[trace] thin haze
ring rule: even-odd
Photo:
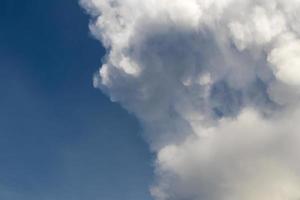
[[[156,183],[149,188],[155,200],[269,200],[296,200],[300,198],[300,162],[298,154],[300,143],[299,133],[300,127],[300,0],[184,0],[82,0],[81,4],[91,15],[90,29],[93,35],[102,42],[108,52],[94,80],[95,87],[102,89],[113,101],[118,102],[127,110],[137,116],[144,129],[144,135],[151,148],[156,154]]]

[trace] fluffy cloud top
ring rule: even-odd
[[[296,200],[300,199],[300,161],[297,155],[300,149],[300,100],[300,0],[263,0],[259,1],[247,0],[125,0],[81,0],[81,4],[92,16],[90,28],[94,36],[100,40],[108,51],[101,68],[94,79],[94,85],[107,93],[113,101],[117,101],[126,109],[136,115],[144,127],[145,135],[153,151],[157,152],[156,170],[157,182],[150,191],[157,200],[221,200],[252,200],[263,199],[281,200],[285,199]]]

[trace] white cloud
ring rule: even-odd
[[[299,111],[294,113],[290,112],[288,118],[281,116],[276,119],[266,119],[261,116],[255,111],[250,109],[245,109],[236,119],[224,119],[220,120],[217,126],[201,130],[201,134],[188,137],[183,143],[175,145],[171,144],[160,150],[158,154],[157,167],[163,177],[163,184],[173,185],[169,188],[164,188],[163,185],[159,185],[153,189],[153,194],[159,199],[165,199],[157,196],[157,192],[170,195],[168,199],[203,199],[201,198],[226,200],[233,199],[247,199],[251,200],[260,199],[298,199],[300,194],[300,175],[299,170],[300,164],[297,156],[300,143],[298,134],[300,127],[299,125],[291,126],[291,122],[299,122],[300,118]],[[168,177],[169,173],[176,175],[176,181]]]
[[[272,50],[270,54],[269,55],[269,62],[274,65],[274,69],[276,77],[285,83],[293,85],[300,86],[300,39],[293,35],[287,34],[289,35],[282,36],[278,46]]]
[[[107,50],[107,56],[93,84],[105,91],[113,101],[117,101],[126,109],[136,115],[144,127],[145,136],[149,142],[151,149],[157,153],[157,184],[150,189],[157,200],[208,199],[234,200],[243,199],[247,200],[268,199],[279,200],[286,199],[295,200],[300,198],[300,162],[297,155],[299,151],[300,111],[300,30],[299,26],[300,0],[265,0],[261,1],[211,0],[81,0],[81,4],[96,18],[90,26],[93,35],[101,41]]]

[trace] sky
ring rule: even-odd
[[[300,161],[299,157],[300,137],[300,0],[294,0],[183,0],[70,0],[32,1],[0,0],[0,199],[11,200],[19,199],[26,200],[91,200],[95,199],[116,200],[257,200],[265,199],[280,200],[300,200]]]
[[[77,200],[96,200],[100,199],[113,200],[151,199],[148,187],[152,183],[153,171],[153,156],[150,152],[147,144],[140,134],[141,128],[135,117],[123,109],[120,105],[111,102],[109,98],[99,90],[93,87],[92,78],[100,65],[105,52],[104,48],[91,35],[88,27],[89,17],[76,0],[26,1],[16,0],[0,0],[0,7],[0,155],[0,199],[11,200],[64,200],[68,199]]]

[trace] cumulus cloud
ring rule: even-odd
[[[156,200],[196,200],[200,199],[215,200],[251,200],[264,199],[281,200],[286,199],[295,200],[300,198],[300,161],[297,155],[300,149],[300,70],[300,0],[263,0],[259,1],[247,0],[143,0],[80,0],[81,5],[92,15],[90,29],[93,35],[102,42],[107,51],[103,64],[94,78],[94,85],[108,94],[112,101],[118,102],[126,109],[137,116],[144,128],[144,134],[152,150],[157,154],[156,167],[157,182],[149,189]]]

